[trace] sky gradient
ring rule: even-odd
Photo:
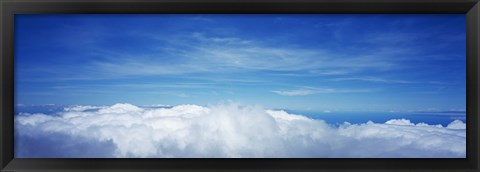
[[[436,15],[15,15],[15,100],[17,104],[108,105],[118,103],[129,103],[137,105],[165,104],[170,105],[188,104],[207,105],[227,101],[233,101],[245,104],[257,104],[266,108],[318,111],[464,111],[466,99],[466,78],[465,15]]]

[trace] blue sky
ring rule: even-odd
[[[465,15],[436,15],[15,15],[15,46],[16,104],[108,105],[119,103],[130,103],[138,105],[165,104],[171,105],[184,104],[207,105],[229,100],[247,104],[258,104],[268,108],[320,111],[431,111],[465,110],[465,88],[466,64],[465,45]]]

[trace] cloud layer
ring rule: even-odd
[[[422,123],[415,124],[406,119],[393,119],[384,123],[375,123],[351,124],[346,122],[339,126],[331,125],[322,120],[311,119],[301,115],[291,114],[280,110],[267,110],[259,106],[246,106],[233,103],[226,103],[207,107],[195,105],[181,105],[170,107],[152,107],[144,108],[128,104],[117,104],[110,106],[73,106],[55,114],[35,114],[19,113],[15,119],[16,148],[15,153],[17,158],[34,157],[356,157],[387,157],[400,158],[405,157],[464,158],[466,153],[466,135],[465,124],[461,121],[454,121],[447,127]]]

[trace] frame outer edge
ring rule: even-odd
[[[479,105],[480,93],[480,81],[479,77],[480,71],[480,42],[480,20],[480,2],[477,2],[466,14],[467,28],[466,26],[467,44],[467,102],[467,110],[469,117],[467,115],[467,130],[475,130],[470,132],[467,136],[467,148],[470,147],[474,150],[467,150],[467,157],[472,158],[471,163],[474,163],[474,168],[476,171],[480,171],[479,166],[480,162],[478,153],[480,149],[479,148],[480,139],[479,135],[480,129],[480,123],[479,119],[480,111]],[[473,156],[468,156],[469,153],[473,153]],[[471,138],[476,138],[477,139],[468,139]]]
[[[4,34],[6,34],[3,28],[5,27],[4,15],[5,11],[4,5],[5,1],[0,1],[0,41],[0,61],[1,67],[0,74],[1,78],[0,85],[0,133],[0,144],[0,172],[7,165],[5,164],[4,163],[4,151],[5,153],[4,146],[4,142],[3,140],[5,139],[4,126],[5,117],[3,103],[4,105],[3,96],[4,98],[3,89],[4,79],[3,75],[4,71],[3,59],[5,59],[5,54],[3,48],[5,44],[4,43]]]
[[[3,11],[5,11],[3,8],[3,2],[4,1],[0,2],[0,27],[1,25],[0,30],[0,53],[4,54],[3,53],[3,24],[4,26],[3,19]],[[3,114],[0,114],[0,136],[0,140],[3,140],[4,136],[2,133],[3,133],[3,119],[4,115]],[[0,154],[0,172],[4,167],[3,160],[2,156],[4,156]],[[3,141],[0,141],[0,153],[3,152]],[[1,113],[3,108],[2,106],[3,102],[1,99],[0,102],[0,113]],[[0,99],[4,96],[3,95],[0,91]],[[3,81],[1,81],[0,80],[0,85],[3,85]],[[3,55],[0,55],[0,59],[3,59]],[[0,71],[0,77],[3,72]],[[3,80],[3,78],[1,79]],[[3,70],[3,67],[2,68]]]
[[[0,167],[0,171],[9,170],[5,168],[14,157],[13,146],[13,133],[13,108],[14,102],[5,101],[9,99],[13,100],[14,92],[13,78],[14,74],[13,65],[13,50],[3,49],[6,44],[14,44],[14,34],[9,35],[8,33],[14,33],[14,19],[12,9],[7,8],[14,2],[7,0],[0,0],[0,59],[0,75],[2,80],[0,82]],[[467,128],[474,130],[473,135],[475,139],[471,139],[466,143],[474,148],[472,152],[476,152],[472,158],[474,165],[474,170],[479,172],[479,157],[478,155],[480,139],[478,135],[480,128],[478,117],[480,113],[479,105],[480,91],[480,81],[478,77],[480,74],[480,52],[479,48],[480,36],[480,25],[479,21],[480,17],[480,4],[478,2],[467,12],[467,35],[472,35],[467,38],[467,46],[470,47],[470,52],[467,48],[467,83],[467,100],[472,106],[466,108],[470,113],[474,120],[467,120]],[[11,115],[10,119],[7,114]],[[343,171],[347,171],[345,168]]]
[[[0,159],[0,171],[5,170],[6,166],[13,160],[14,156],[14,150],[13,143],[14,145],[13,126],[14,126],[13,122],[13,111],[14,85],[13,81],[14,77],[13,72],[13,55],[14,49],[5,49],[6,45],[12,44],[13,46],[14,40],[14,34],[9,33],[14,33],[13,12],[9,7],[10,3],[4,0],[0,0],[0,36],[1,40],[0,42],[1,46],[0,51],[1,54],[0,59],[0,74],[1,78],[0,93]]]
[[[480,113],[479,103],[480,95],[480,81],[479,77],[480,71],[480,59],[479,61],[480,55],[480,49],[479,45],[480,39],[480,33],[479,35],[480,29],[480,2],[477,2],[477,3],[473,9],[475,12],[476,19],[475,28],[476,33],[475,38],[475,43],[476,49],[475,47],[476,65],[476,89],[477,93],[476,96],[477,100],[476,103],[477,103],[476,110],[476,115],[477,129],[476,127],[477,135],[477,139],[475,143],[474,142],[475,146],[477,154],[476,155],[476,167],[477,171],[480,171],[480,167],[479,169],[480,163],[479,154],[480,141],[480,137],[478,132],[480,132],[480,121],[478,120]]]
[[[474,151],[476,152],[475,157],[476,162],[475,167],[479,172],[480,170],[480,161],[479,156],[480,138],[479,134],[480,130],[480,122],[479,118],[480,112],[479,104],[480,94],[480,77],[479,79],[480,71],[480,59],[479,61],[480,55],[480,33],[479,35],[480,29],[480,2],[477,2],[475,6],[472,9],[474,13],[475,17],[474,38],[475,40],[474,42],[475,48],[473,48],[475,56],[476,61],[475,64],[475,78],[476,84],[475,82],[476,90],[476,96],[475,96],[477,105],[473,105],[476,109],[474,116],[476,121],[476,134],[475,132],[477,139],[473,142],[474,146],[472,146],[476,149]]]

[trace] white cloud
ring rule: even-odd
[[[447,128],[452,129],[466,129],[466,124],[459,120],[456,120],[454,121],[447,126]]]
[[[385,123],[385,124],[398,125],[416,125],[412,123],[411,124],[410,120],[404,119],[393,119],[391,120],[390,120],[386,122]]]
[[[72,107],[54,115],[21,113],[15,117],[16,137],[16,157],[466,157],[466,142],[465,123],[456,120],[446,127],[421,123],[415,124],[406,119],[393,119],[383,124],[370,122],[362,124],[354,124],[346,123],[338,127],[328,124],[324,121],[276,110],[267,110],[259,106],[246,106],[230,103],[206,107],[195,105],[180,105],[172,107],[155,107],[143,108],[128,104],[117,104],[96,109],[86,106]]]
[[[142,107],[153,108],[162,108],[160,107],[166,108],[171,107],[171,105],[165,104],[154,104],[150,105],[146,105]]]

